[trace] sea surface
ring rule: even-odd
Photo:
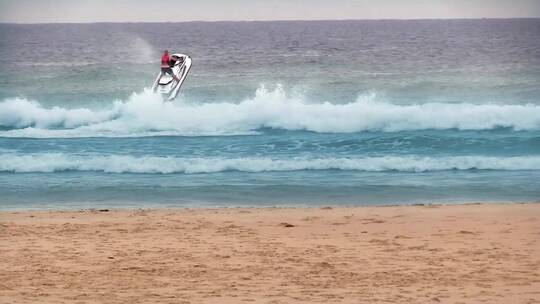
[[[0,23],[0,210],[31,209],[252,206],[297,206],[488,202],[528,202],[540,200],[540,19],[474,20],[241,22],[50,24],[18,25]],[[149,90],[159,70],[162,49],[191,55],[194,64],[177,100],[167,103]]]

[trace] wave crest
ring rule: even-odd
[[[94,171],[110,173],[135,173],[162,174],[183,173],[187,174],[204,173],[213,173],[229,171],[254,172],[324,170],[369,171],[373,172],[390,171],[419,172],[453,170],[540,170],[540,156],[491,157],[479,156],[434,157],[402,156],[371,157],[359,158],[292,158],[288,159],[256,158],[188,158],[166,157],[138,157],[122,155],[99,155],[91,156],[69,155],[57,153],[18,155],[10,154],[0,155],[0,172],[50,172],[73,171]]]
[[[1,137],[64,137],[123,136],[186,135],[188,136],[244,134],[264,128],[311,131],[329,133],[346,133],[366,131],[395,131],[433,129],[486,130],[503,127],[518,130],[540,130],[540,105],[453,104],[435,103],[401,105],[376,101],[376,96],[372,94],[359,96],[354,102],[343,104],[306,102],[302,96],[289,96],[280,85],[272,91],[263,87],[258,88],[254,97],[239,102],[205,103],[163,102],[160,97],[147,90],[141,93],[135,93],[126,101],[115,101],[107,105],[105,109],[95,110],[85,108],[73,109],[59,107],[45,108],[37,102],[19,98],[3,100],[0,104],[0,127],[5,130],[0,132]]]

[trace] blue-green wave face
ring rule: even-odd
[[[0,208],[90,208],[98,205],[135,207],[144,206],[193,206],[355,204],[491,201],[537,201],[540,196],[540,44],[540,20],[506,20],[262,22],[123,24],[0,25]],[[149,90],[159,70],[162,48],[191,55],[194,64],[177,100],[168,103]]]

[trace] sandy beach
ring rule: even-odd
[[[335,208],[278,208],[138,210],[31,211],[0,213],[0,303],[342,303],[540,303],[540,204],[471,204],[467,205],[433,205]]]

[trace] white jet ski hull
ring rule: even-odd
[[[178,60],[173,67],[171,67],[174,74],[178,77],[179,81],[176,81],[172,76],[167,74],[159,73],[153,85],[152,90],[157,93],[163,95],[166,100],[172,100],[176,98],[180,89],[186,78],[188,74],[191,67],[192,60],[188,55],[180,54],[172,54],[171,57],[174,56],[174,57],[183,58],[183,62],[179,63]]]

